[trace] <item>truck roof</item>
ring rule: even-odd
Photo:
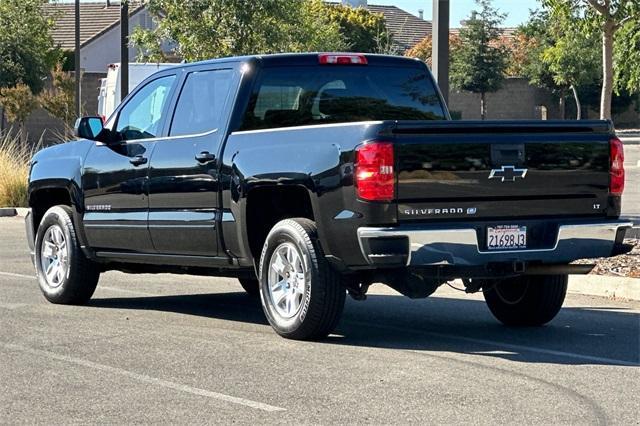
[[[424,63],[418,59],[392,55],[373,54],[348,52],[316,52],[312,53],[285,53],[229,57],[186,63],[178,65],[185,67],[204,64],[213,64],[229,62],[258,62],[265,66],[293,66],[314,65],[318,65],[318,56],[324,53],[342,55],[359,55],[365,56],[369,65],[387,66],[394,65],[423,65]]]

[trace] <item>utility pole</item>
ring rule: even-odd
[[[433,7],[432,36],[432,72],[439,86],[445,101],[448,102],[449,92],[449,30],[450,8],[450,0],[432,0]]]
[[[120,80],[121,88],[121,102],[128,95],[129,79],[129,53],[128,48],[129,26],[129,21],[128,0],[121,0],[120,28],[121,30],[120,38],[121,52],[120,68],[121,82]]]
[[[75,46],[74,57],[75,63],[74,67],[75,87],[75,113],[77,118],[81,117],[81,68],[80,35],[80,0],[75,0]]]

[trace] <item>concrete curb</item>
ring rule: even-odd
[[[636,278],[617,277],[598,275],[570,275],[569,280],[568,293],[620,299],[640,300],[640,279]]]
[[[12,208],[0,208],[0,217],[11,217],[16,215],[17,213],[16,209]]]
[[[16,216],[25,217],[28,211],[28,208],[0,208],[0,217],[12,217]]]
[[[638,225],[627,230],[625,234],[625,238],[632,239],[640,239],[640,228]]]
[[[633,223],[633,227],[627,230],[625,234],[625,238],[640,239],[640,216],[632,215],[627,216],[623,216],[619,219],[629,221]]]

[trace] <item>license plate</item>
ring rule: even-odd
[[[498,250],[521,249],[526,248],[526,226],[510,225],[499,225],[497,226],[487,228],[487,246],[489,250]]]

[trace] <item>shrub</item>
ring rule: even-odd
[[[28,204],[27,193],[29,166],[29,162],[34,150],[22,142],[20,132],[14,134],[11,130],[0,133],[0,207],[26,207]]]

